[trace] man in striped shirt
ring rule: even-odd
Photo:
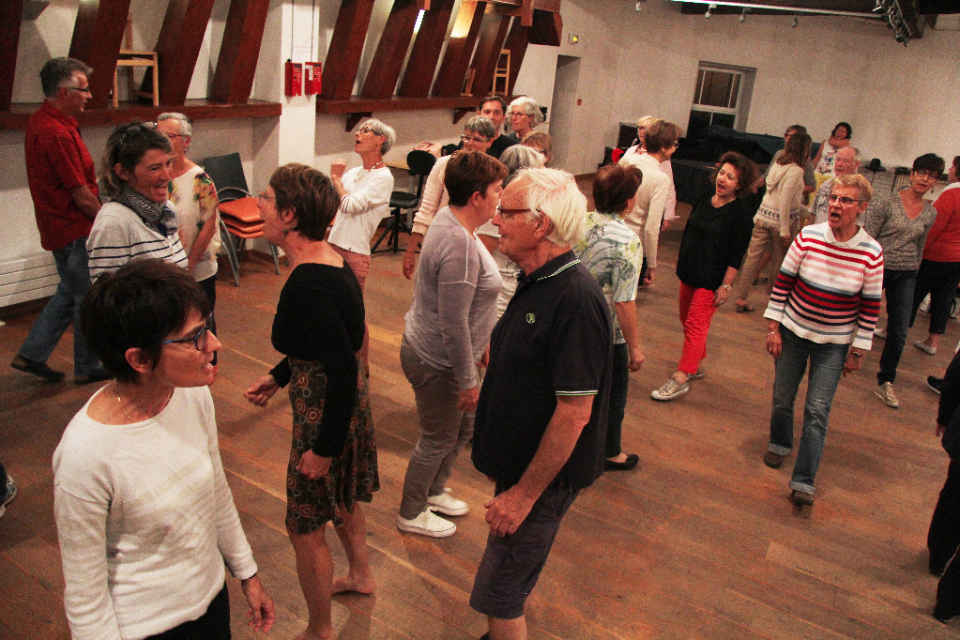
[[[776,361],[769,448],[763,459],[766,465],[777,469],[793,448],[794,402],[809,359],[810,370],[800,447],[790,484],[794,504],[812,506],[814,481],[822,453],[833,397],[842,375],[861,368],[862,351],[871,349],[873,333],[879,312],[883,274],[883,256],[881,246],[857,224],[857,217],[864,212],[872,196],[872,188],[862,175],[836,176],[829,199],[829,217],[828,222],[805,227],[793,243],[782,265],[764,317],[769,320],[766,348]]]

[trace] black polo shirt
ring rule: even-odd
[[[595,395],[589,422],[584,428],[572,454],[560,473],[572,490],[589,486],[602,474],[612,362],[612,325],[607,303],[596,280],[571,251],[548,262],[528,276],[521,276],[516,293],[491,335],[490,363],[481,388],[475,423],[472,460],[479,471],[498,480],[505,490],[517,483],[532,460],[556,408],[558,395]]]

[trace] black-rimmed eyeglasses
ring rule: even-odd
[[[193,343],[197,351],[203,351],[207,344],[209,336],[211,332],[208,326],[204,325],[193,337],[169,340],[164,340],[161,345],[183,343]]]

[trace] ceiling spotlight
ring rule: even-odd
[[[799,21],[797,16],[795,16],[793,20],[792,25],[793,28],[797,28],[799,24]]]
[[[744,8],[739,19],[739,23],[744,23],[746,20],[747,10],[748,9]]]
[[[706,12],[703,16],[707,19],[710,19],[712,15],[712,12],[717,6],[718,5],[710,3],[712,4],[709,4]]]

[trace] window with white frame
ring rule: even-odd
[[[688,136],[699,139],[703,130],[710,125],[718,125],[743,130],[741,119],[745,120],[744,106],[745,106],[744,94],[752,79],[747,69],[704,63],[700,63],[688,126]]]

